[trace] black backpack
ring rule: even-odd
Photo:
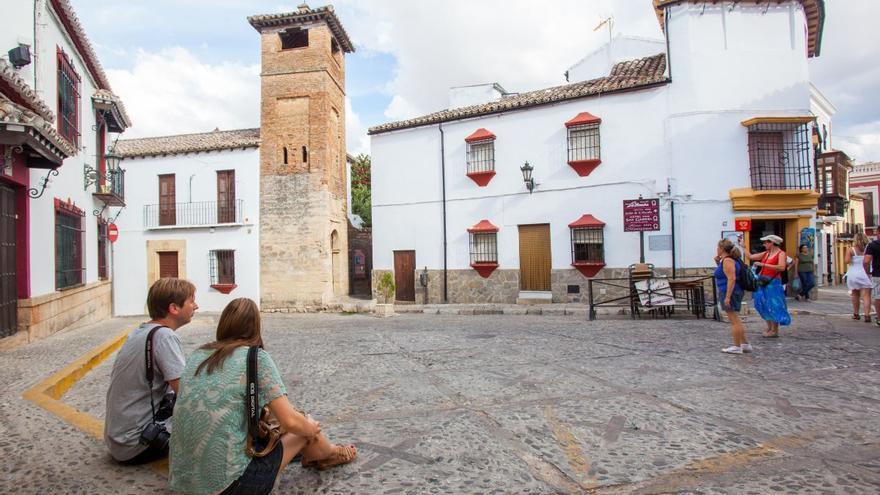
[[[757,277],[752,269],[744,263],[740,261],[739,264],[739,274],[738,281],[740,286],[744,291],[753,292],[757,290]]]

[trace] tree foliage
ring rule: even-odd
[[[371,165],[370,157],[365,154],[361,154],[356,157],[351,167],[351,199],[352,203],[351,208],[353,213],[361,217],[364,223],[364,227],[371,227],[371,175],[370,171]]]

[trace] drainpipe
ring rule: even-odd
[[[670,7],[668,6],[664,8],[664,20],[666,44],[666,60],[668,72],[668,78],[671,82],[672,78],[672,64],[670,51],[669,30],[669,20],[670,16],[669,11]]]
[[[448,267],[447,244],[447,222],[446,199],[445,170],[445,137],[441,122],[437,125],[440,132],[441,146],[440,150],[441,154],[441,168],[442,200],[442,221],[443,243],[443,302],[448,304]]]
[[[675,223],[675,201],[670,199],[671,228],[672,254],[672,278],[676,280],[676,246]]]

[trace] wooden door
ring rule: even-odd
[[[178,251],[170,251],[168,252],[158,252],[159,260],[159,277],[163,278],[169,277],[178,278]]]
[[[551,260],[550,237],[550,224],[540,224],[538,225],[519,225],[519,241],[521,290],[534,291],[551,291]]]
[[[396,291],[395,299],[398,301],[408,301],[415,302],[415,287],[414,283],[415,273],[415,251],[394,251],[394,267]]]
[[[17,331],[17,296],[16,273],[16,223],[15,190],[0,184],[0,337],[11,335]]]
[[[235,205],[235,170],[225,170],[223,171],[217,171],[217,213],[218,223],[234,223],[236,218]]]
[[[176,203],[175,174],[159,175],[159,225],[176,225]]]

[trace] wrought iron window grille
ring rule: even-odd
[[[234,250],[213,250],[209,252],[210,262],[210,281],[211,285],[235,285],[235,273]]]
[[[810,132],[807,124],[776,123],[761,122],[748,126],[748,149],[752,190],[809,190],[813,189],[812,176],[812,165],[810,159]]]
[[[574,263],[604,263],[604,231],[602,227],[578,227],[576,228],[571,228],[571,255]]]
[[[599,123],[589,123],[591,124],[576,125],[568,128],[568,161],[572,162],[601,159]]]
[[[485,139],[487,140],[477,141],[467,143],[467,173],[473,173],[486,172],[495,170],[495,160],[494,139]]]
[[[158,204],[144,205],[144,227],[148,229],[159,227],[194,227],[244,223],[244,211],[242,198],[233,201],[221,202],[199,202]]]
[[[498,263],[497,246],[497,233],[492,232],[488,233],[470,233],[470,260],[471,264],[493,263]]]
[[[82,216],[56,207],[55,218],[55,281],[56,291],[83,284],[85,276],[85,261],[83,249],[85,229],[83,227]]]
[[[80,93],[79,87],[81,79],[67,54],[58,47],[57,51],[58,79],[58,127],[59,133],[77,148],[79,148],[80,128],[79,116]]]

